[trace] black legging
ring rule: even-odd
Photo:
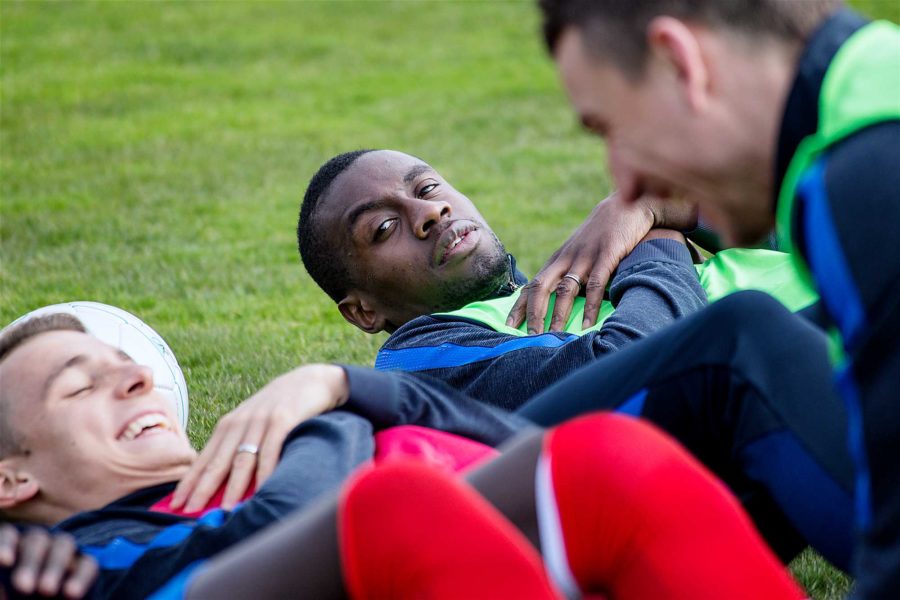
[[[671,433],[730,486],[747,508],[765,538],[785,561],[791,558],[808,543],[839,568],[849,570],[852,545],[852,466],[847,448],[846,413],[833,387],[824,334],[805,320],[792,314],[769,296],[756,292],[743,292],[724,299],[670,327],[582,369],[544,391],[520,408],[518,413],[542,425],[551,426],[583,413],[604,408],[644,417]]]

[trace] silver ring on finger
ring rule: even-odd
[[[253,455],[257,455],[259,451],[258,445],[250,443],[241,443],[237,449],[236,454],[247,453]]]
[[[579,290],[583,287],[584,284],[580,277],[572,273],[568,273],[563,276],[563,279],[569,279],[575,282]]]

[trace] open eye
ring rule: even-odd
[[[419,191],[417,197],[422,198],[430,193],[436,189],[440,185],[438,183],[434,182],[423,186]]]
[[[374,233],[373,237],[373,241],[376,242],[381,241],[386,236],[393,226],[397,220],[396,218],[392,218],[384,221],[377,227]]]

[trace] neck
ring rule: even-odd
[[[100,509],[117,500],[140,490],[179,480],[185,475],[188,467],[183,466],[177,469],[161,469],[152,475],[146,474],[139,477],[124,477],[117,481],[105,481],[105,485],[78,486],[77,489],[42,489],[32,498],[13,508],[7,510],[4,514],[14,521],[50,527],[79,513]]]
[[[515,273],[515,269],[511,255],[507,255],[507,260],[508,268],[504,280],[488,298],[482,298],[487,299],[508,296],[517,290],[519,286],[516,280]]]
[[[725,139],[731,140],[731,148],[724,152],[737,157],[730,164],[741,165],[741,170],[731,174],[731,179],[743,189],[745,194],[767,202],[773,195],[776,147],[785,105],[795,74],[796,63],[802,48],[799,44],[789,44],[782,41],[765,39],[739,40],[720,40],[718,51],[722,57],[717,74],[721,95],[716,126],[728,134]]]

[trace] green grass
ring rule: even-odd
[[[207,438],[216,419],[273,376],[305,361],[340,361],[369,364],[383,338],[367,336],[347,326],[299,265],[294,236],[297,210],[306,182],[321,162],[335,153],[361,147],[393,147],[424,157],[476,202],[527,272],[534,272],[610,186],[601,145],[578,130],[537,35],[537,16],[530,1],[335,2],[54,3],[2,1],[0,9],[0,324],[41,305],[86,298],[120,306],[141,316],[162,333],[180,358],[191,392],[191,437],[198,446]],[[839,598],[847,584],[819,559],[807,556],[796,570],[817,598]],[[875,0],[862,5],[869,13],[900,19],[896,2]]]
[[[186,370],[192,397],[192,438],[202,443],[216,418],[269,378],[299,362],[328,359],[370,364],[380,341],[350,328],[299,265],[294,234],[297,210],[308,179],[323,160],[338,152],[359,147],[395,147],[426,158],[476,201],[497,231],[532,273],[609,187],[600,144],[578,131],[536,34],[536,16],[529,2],[323,3],[2,3],[2,191],[0,320],[5,322],[36,306],[80,297],[114,304],[141,315],[167,338]]]

